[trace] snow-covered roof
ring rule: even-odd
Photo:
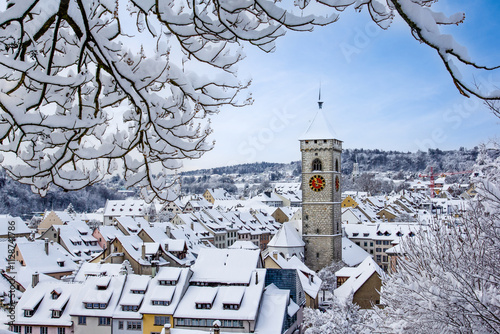
[[[110,276],[115,276],[119,275],[122,264],[114,263],[92,263],[84,262],[80,267],[78,271],[75,276],[74,281],[78,281],[81,282],[86,281],[87,277]]]
[[[251,274],[251,279],[247,282],[249,286],[244,286],[224,285],[216,287],[190,285],[187,290],[174,313],[174,317],[179,318],[197,318],[218,320],[220,319],[237,320],[256,321],[263,292],[265,281],[266,269],[255,269]],[[234,296],[242,294],[243,290],[243,295],[238,309],[226,309],[223,304],[230,304],[234,303]],[[196,303],[210,303],[210,299],[212,300],[210,309],[202,309],[196,308]],[[229,266],[237,271],[237,266],[233,265]],[[200,263],[198,258],[197,263]]]
[[[71,318],[68,310],[74,305],[81,288],[82,284],[57,281],[58,282],[39,282],[34,288],[29,286],[16,306],[16,315],[15,324],[49,326],[56,326],[67,327],[72,326]],[[60,312],[60,317],[53,317],[52,310]],[[25,316],[24,310],[29,310],[33,311],[31,316]],[[54,300],[53,295],[54,293],[56,298]]]
[[[161,267],[157,275],[149,282],[148,290],[145,293],[143,302],[139,310],[139,314],[155,314],[172,315],[174,312],[181,298],[189,276],[189,269],[186,268]],[[159,281],[176,281],[175,285],[161,285]],[[162,304],[157,302],[167,302]]]
[[[146,215],[146,209],[148,206],[145,201],[141,200],[125,199],[127,200],[108,200],[104,209],[104,216],[113,216],[111,217],[120,216],[138,216],[140,217]]]
[[[314,299],[315,299],[321,287],[322,281],[316,274],[313,270],[309,269],[297,256],[293,256],[289,259],[285,259],[282,255],[276,252],[272,252],[267,255],[271,259],[282,269],[293,269],[297,270],[298,276],[301,282],[303,288],[306,293]]]
[[[107,285],[102,281],[104,277],[88,277],[86,281],[82,283],[79,293],[76,297],[75,301],[70,310],[70,315],[75,316],[111,317],[113,316],[115,310],[125,282],[125,275],[108,277],[109,281]],[[87,303],[105,304],[105,308],[86,308]]]
[[[274,284],[270,284],[266,288],[263,295],[262,300],[261,312],[260,313],[255,328],[255,333],[262,334],[281,334],[283,331],[283,321],[289,305],[289,301],[296,305],[290,298],[289,294],[290,294],[289,290],[284,290],[277,288]]]
[[[215,248],[211,249],[207,248],[201,250],[195,263],[191,268],[193,272],[190,282],[226,283],[227,284],[247,284],[251,281],[252,274],[258,266],[260,257],[260,251],[256,250],[236,249],[219,249]]]
[[[115,238],[119,236],[124,236],[123,232],[114,226],[101,226],[98,228],[100,233],[106,241],[111,241]]]
[[[239,240],[235,242],[234,241],[233,245],[229,246],[229,249],[240,249],[255,250],[260,248],[252,242],[251,241]]]
[[[384,272],[375,262],[371,257],[367,257],[364,261],[355,268],[344,268],[334,274],[338,277],[349,277],[341,286],[334,290],[334,295],[339,298],[344,300],[349,297],[351,293],[355,293],[374,273],[377,273],[380,277],[384,277]]]
[[[28,228],[25,222],[19,217],[12,217],[9,215],[5,215],[0,216],[0,235],[5,235],[5,236],[11,233],[15,235],[22,234],[29,234],[33,231],[32,230]],[[13,224],[8,222],[14,222]],[[14,228],[13,230],[11,229]]]
[[[124,306],[130,306],[139,308],[142,304],[147,290],[151,280],[151,277],[146,275],[140,275],[130,274],[126,276],[125,285],[122,292],[120,300],[118,302],[113,315],[113,318],[128,319],[140,319],[143,317],[139,312],[131,310],[128,311],[123,309]]]
[[[355,266],[359,264],[367,258],[372,256],[362,248],[350,240],[346,237],[342,237],[342,261],[349,266]]]
[[[212,189],[207,189],[207,190],[215,200],[230,200],[235,199],[235,197],[227,192],[225,189],[221,188],[215,188],[217,189],[210,188]]]
[[[305,246],[305,244],[298,232],[290,222],[285,222],[272,239],[268,242],[268,247],[280,248],[301,247]]]
[[[66,272],[69,271],[71,272],[77,269],[77,264],[72,260],[75,258],[60,245],[52,242],[48,242],[48,255],[45,250],[45,241],[41,240],[32,241],[28,241],[25,239],[18,239],[17,245],[24,261],[24,265],[28,267],[32,270],[47,274],[52,273]]]
[[[336,137],[335,131],[334,131],[325,117],[322,109],[319,109],[313,119],[310,123],[307,129],[299,138],[299,140],[314,140],[335,139]]]

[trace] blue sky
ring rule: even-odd
[[[298,138],[304,131],[317,109],[318,89],[321,80],[325,114],[345,148],[358,148],[409,151],[426,150],[430,148],[457,149],[462,146],[471,148],[500,133],[500,119],[496,118],[477,100],[464,98],[458,93],[437,54],[428,47],[415,40],[401,20],[397,18],[388,30],[381,30],[370,21],[366,10],[357,13],[349,7],[337,22],[327,27],[316,28],[312,33],[288,33],[278,41],[276,51],[268,54],[246,46],[247,57],[239,66],[239,75],[244,78],[252,77],[253,82],[250,89],[255,100],[253,105],[243,108],[226,108],[211,119],[214,131],[212,138],[216,140],[215,148],[198,160],[186,162],[183,170],[213,167],[259,161],[288,162],[300,159]],[[479,63],[492,66],[500,64],[500,1],[441,0],[434,8],[450,15],[458,11],[466,12],[466,20],[462,25],[445,27],[444,32],[453,34],[458,42],[468,48],[470,56]],[[475,76],[477,81],[486,81],[500,86],[500,70],[490,75]]]

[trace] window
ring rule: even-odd
[[[168,316],[155,316],[154,319],[154,325],[158,326],[162,326],[170,323],[170,317]]]
[[[383,245],[390,245],[390,241],[388,240],[384,240],[383,243]]]
[[[145,294],[145,291],[143,290],[131,290],[131,293],[134,294]]]
[[[21,326],[19,325],[14,325],[11,327],[13,332],[17,333],[21,333]]]
[[[139,307],[135,305],[134,306],[130,305],[123,305],[122,307],[122,311],[131,311],[135,312],[139,310],[138,309]]]
[[[118,321],[118,329],[123,329],[124,327],[124,322],[122,321]]]
[[[376,240],[376,244],[379,245],[381,245],[381,240]]]
[[[366,242],[364,242],[364,247],[367,247],[368,245],[368,243]]]
[[[388,257],[387,256],[383,256],[383,262],[388,262]]]
[[[99,317],[99,326],[110,326],[111,322],[111,318],[107,317]]]
[[[376,248],[376,252],[382,252],[382,249],[380,248]]]
[[[313,160],[312,165],[312,170],[315,171],[321,171],[322,169],[322,164],[320,159],[317,158]]]
[[[142,330],[142,325],[141,321],[127,321],[127,330]]]
[[[57,334],[65,334],[65,328],[63,327],[59,327],[57,331]]]
[[[52,310],[52,318],[60,318],[61,316],[61,311],[59,310]]]
[[[338,159],[336,159],[335,164],[335,171],[338,172],[339,172],[339,163]]]
[[[381,255],[376,255],[376,262],[381,262]]]
[[[319,258],[320,254],[318,253],[316,253],[316,258]]]
[[[27,317],[32,317],[33,315],[33,310],[24,310],[24,316]]]
[[[34,333],[32,331],[32,326],[25,326],[25,334],[30,334]]]
[[[162,300],[153,300],[152,303],[154,305],[161,305],[166,306],[170,305],[170,302]]]
[[[48,334],[48,327],[40,327],[40,334]]]
[[[81,325],[86,325],[86,317],[84,316],[79,316],[78,319],[78,324]]]

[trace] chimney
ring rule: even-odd
[[[168,226],[166,228],[166,234],[170,239],[171,237],[171,228],[172,227]]]
[[[171,324],[167,323],[168,324],[164,324],[164,328],[162,330],[160,334],[169,334],[171,333],[170,328],[171,328]]]
[[[278,254],[275,250],[274,252],[273,250],[272,255],[274,258],[275,259],[277,260],[278,258]]]
[[[146,247],[144,243],[142,245],[142,250],[141,248],[142,252],[142,259],[145,259],[146,257]]]
[[[45,251],[46,255],[49,255],[49,239],[47,238],[44,239],[45,245]]]
[[[32,287],[34,288],[39,282],[39,273],[36,271],[32,276]]]
[[[220,334],[220,330],[221,322],[220,320],[215,320],[213,324],[214,328],[213,329],[213,333],[216,334]]]
[[[60,244],[60,228],[57,228],[57,243]]]

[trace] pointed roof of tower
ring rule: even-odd
[[[320,139],[318,140],[329,139],[335,139],[336,135],[335,132],[330,125],[324,115],[322,109],[319,109],[310,124],[308,128],[303,135],[299,137],[299,140],[315,140]]]

